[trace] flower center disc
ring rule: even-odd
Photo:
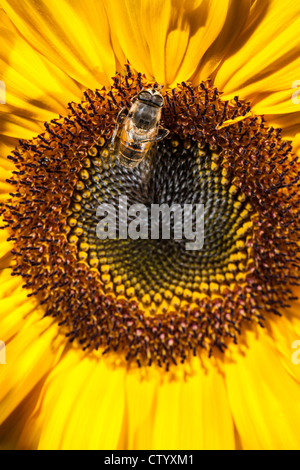
[[[29,141],[20,141],[20,145],[8,158],[14,161],[17,169],[10,181],[14,189],[11,199],[2,210],[6,227],[10,228],[15,247],[13,251],[16,261],[12,274],[22,276],[31,292],[28,296],[37,295],[47,314],[55,317],[68,338],[86,349],[100,349],[105,353],[118,350],[139,364],[155,362],[168,368],[171,363],[176,364],[203,348],[212,353],[214,346],[224,351],[228,338],[236,342],[244,321],[262,324],[267,314],[278,314],[292,297],[291,287],[298,281],[299,225],[298,195],[299,165],[289,144],[281,140],[280,131],[265,126],[263,117],[252,116],[250,105],[235,98],[230,102],[221,100],[218,91],[205,82],[195,89],[185,83],[164,94],[165,102],[161,123],[171,134],[159,143],[152,159],[131,170],[122,166],[110,147],[117,116],[122,107],[129,109],[132,99],[140,90],[151,86],[144,77],[127,67],[127,74],[116,76],[111,90],[85,91],[85,100],[78,104],[70,103],[70,114],[45,124],[47,132]],[[204,243],[201,250],[186,250],[186,240],[164,239],[100,239],[96,232],[98,222],[97,211],[99,204],[108,203],[118,212],[120,196],[126,196],[128,205],[142,204],[149,210],[152,204],[166,205],[204,204]]]
[[[220,149],[211,148],[204,143],[171,135],[170,139],[166,139],[157,145],[157,151],[149,168],[141,165],[134,169],[127,169],[119,163],[118,157],[105,148],[96,147],[97,154],[84,160],[85,168],[81,173],[82,178],[78,183],[71,207],[72,214],[69,220],[72,230],[69,236],[69,241],[77,245],[79,259],[88,261],[90,265],[99,269],[104,286],[104,290],[126,298],[137,298],[140,308],[153,314],[181,308],[183,300],[196,301],[202,298],[201,293],[216,293],[236,279],[244,281],[247,268],[246,234],[251,226],[251,206],[239,188],[230,185],[228,180],[222,176],[222,159],[219,155]],[[204,204],[205,236],[204,247],[200,250],[187,250],[186,243],[181,243],[173,238],[174,221],[171,216],[170,239],[162,239],[162,232],[159,240],[151,239],[151,231],[149,227],[149,239],[98,239],[96,233],[98,220],[96,213],[98,205],[102,203],[113,205],[115,215],[125,210],[120,204],[120,195],[126,196],[128,207],[142,203],[151,215],[151,204],[165,204],[170,208],[176,204],[183,208],[185,204]],[[161,221],[166,225],[167,221]]]

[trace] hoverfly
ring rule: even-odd
[[[122,108],[117,118],[116,126],[112,137],[111,146],[112,150],[119,158],[120,164],[128,168],[134,168],[146,158],[155,144],[167,136],[170,131],[160,126],[161,115],[161,111],[164,104],[164,99],[160,92],[153,88],[147,90],[143,90],[136,96],[132,100],[130,109]]]

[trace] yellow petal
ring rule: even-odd
[[[30,411],[18,442],[17,448],[24,450],[35,450],[38,448],[44,425],[52,411],[53,404],[56,402],[56,397],[67,385],[70,372],[78,362],[78,357],[74,354],[67,352],[58,363],[56,366],[42,384],[42,387],[36,399],[33,407]],[[70,399],[68,403],[65,404],[64,413],[68,412],[72,403]],[[60,437],[58,437],[56,442],[60,442]],[[81,380],[80,375],[78,375],[78,380]],[[72,397],[74,395],[70,392]]]
[[[67,102],[80,96],[81,93],[79,88],[69,76],[61,69],[52,64],[47,58],[43,57],[24,40],[21,36],[14,32],[2,27],[0,28],[1,48],[0,52],[1,76],[6,85],[6,105],[1,105],[2,123],[3,126],[4,113],[10,114],[14,114],[39,121],[42,121],[53,117],[60,113],[65,112]],[[8,122],[14,122],[14,116],[7,116]],[[12,136],[12,132],[6,132],[6,135]],[[4,121],[6,131],[8,126]],[[36,130],[29,127],[28,130]]]
[[[133,4],[131,0],[119,0],[115,1],[106,1],[106,7],[112,30],[116,32],[117,39],[124,54],[135,68],[146,73],[149,78],[154,77],[159,83],[173,86],[184,80],[188,80],[195,71],[202,57],[218,35],[222,28],[226,19],[229,2],[225,0],[221,2],[214,0],[208,2],[201,0],[177,0],[173,1],[169,0],[162,2],[158,0],[138,0]]]
[[[53,343],[57,334],[55,329],[51,329],[52,319],[42,319],[43,311],[38,305],[36,299],[27,299],[27,292],[22,288],[23,280],[18,277],[11,277],[11,270],[5,270],[0,271],[1,294],[0,303],[0,339],[6,343],[6,365],[1,365],[0,386],[0,423],[4,422],[18,406],[22,406],[22,402],[35,387],[43,376],[55,362],[56,357],[60,355],[60,347],[59,343],[54,349]]]
[[[300,115],[299,111],[294,113],[278,114],[271,115],[273,114],[265,114],[266,123],[270,126],[277,128],[282,128],[282,135],[284,139],[291,141],[295,138],[296,135],[299,131]],[[294,143],[297,141],[295,139]],[[294,150],[295,147],[293,143]]]
[[[57,357],[60,353],[59,348],[53,353],[53,341],[55,337],[55,329],[49,328],[50,324],[50,320],[38,320],[36,316],[36,322],[25,328],[23,323],[23,328],[6,346],[6,366],[1,366],[0,407],[0,423],[2,423],[23,400],[50,369],[55,364]],[[31,313],[31,322],[34,316]],[[14,315],[13,309],[10,314]],[[18,326],[20,329],[21,322]]]
[[[9,253],[12,248],[13,245],[8,243],[7,240],[8,239],[10,235],[7,229],[1,229],[0,232],[0,259],[8,253]],[[0,221],[1,226],[5,225],[1,218]]]
[[[9,137],[3,134],[0,134],[0,154],[1,166],[6,169],[10,170],[14,170],[16,168],[15,167],[12,161],[8,160],[7,157],[10,153],[18,144],[18,139],[14,137]],[[1,181],[5,180],[1,177]],[[2,127],[3,126],[4,122],[2,122]],[[1,120],[0,122],[0,127],[1,125]]]
[[[14,113],[17,108],[7,105],[0,107],[0,127],[1,133],[8,137],[20,139],[29,139],[38,132],[43,130],[42,122],[38,123],[34,120],[32,120],[27,116],[20,116]],[[47,116],[52,117],[48,111]],[[6,155],[2,155],[6,160]],[[23,102],[24,108],[25,106],[25,102]],[[43,112],[41,108],[41,113]],[[3,162],[0,163],[3,164]]]
[[[202,56],[202,48],[200,49],[199,54],[200,61],[196,71],[192,78],[192,82],[196,86],[202,81],[212,77],[219,64],[225,59],[228,54],[229,56],[239,43],[240,36],[244,29],[250,13],[251,5],[251,0],[232,0],[229,4],[226,18],[224,24],[215,40],[208,49]]]
[[[30,414],[34,408],[39,395],[41,387],[39,383],[30,393],[10,415],[4,423],[0,427],[0,450],[16,450],[18,447],[18,442],[23,431],[26,423]],[[27,435],[27,441],[31,440],[34,433],[34,429],[31,429],[30,435]],[[23,447],[19,447],[19,448],[23,450],[27,449],[26,445]]]
[[[1,42],[0,55],[1,80],[6,84],[6,104],[0,104],[0,157],[2,161],[1,165],[11,168],[11,163],[4,163],[7,155],[17,145],[17,139],[23,138],[27,139],[43,131],[43,122],[49,120],[66,111],[68,102],[80,98],[82,89],[65,72],[57,67],[31,47],[15,28],[7,26],[8,19],[6,14],[0,9],[0,38]]]
[[[295,137],[293,143],[293,148],[295,153],[300,156],[300,133],[298,133]]]
[[[13,186],[6,181],[11,178],[12,175],[10,170],[7,169],[1,165],[0,166],[0,203],[4,203],[7,202],[8,198],[10,198],[9,193],[13,192]],[[0,158],[0,162],[3,164],[4,160]]]
[[[270,329],[272,336],[274,339],[274,344],[280,353],[280,359],[282,363],[291,376],[300,384],[300,369],[299,365],[293,362],[293,356],[295,352],[293,345],[295,341],[300,340],[300,318],[295,316],[291,317],[286,311],[282,318],[273,320],[270,324]]]
[[[11,275],[12,273],[11,269],[4,269],[0,271],[1,293],[0,298],[0,302],[4,298],[9,297],[23,284],[23,281],[21,277]]]
[[[92,361],[92,368],[91,373],[76,401],[63,436],[62,449],[72,449],[105,450],[117,448],[120,434],[123,425],[125,404],[125,392],[124,388],[125,376],[125,370],[122,366],[111,370],[103,360],[98,363]]]
[[[300,440],[298,429],[299,425],[300,415],[299,385],[291,375],[281,360],[281,354],[277,349],[273,338],[265,330],[248,332],[245,342],[247,346],[243,345],[233,353],[231,360],[227,359],[225,366],[226,381],[230,404],[242,444],[244,449],[283,450],[299,448]]]
[[[1,229],[0,232],[0,275],[2,278],[2,273],[9,270],[6,268],[8,268],[11,264],[12,258],[11,251],[13,248],[13,243],[11,242],[8,243],[7,240],[9,238],[10,234],[7,229]],[[5,222],[0,217],[0,226],[3,227],[5,226]],[[9,271],[9,275],[10,275],[10,271]],[[2,297],[1,295],[0,298]]]
[[[110,40],[110,32],[106,14],[101,1],[95,0],[83,1],[79,0],[75,3],[71,0],[53,0],[49,2],[45,0],[40,0],[37,5],[36,0],[25,0],[21,2],[17,0],[3,0],[2,6],[14,24],[29,44],[55,65],[84,86],[94,88],[100,84],[108,84],[110,78],[115,72],[115,59]]]
[[[13,339],[20,330],[20,325],[22,325],[22,330],[24,330],[32,324],[37,321],[37,317],[31,313],[37,313],[38,308],[36,301],[30,300],[26,297],[26,293],[22,290],[21,286],[23,283],[19,280],[10,283],[10,285],[16,285],[16,291],[9,297],[0,300],[1,316],[0,314],[1,328],[1,339],[6,343]],[[39,309],[40,319],[43,317],[43,312]]]
[[[123,425],[125,396],[124,383],[125,368],[121,366],[113,368],[102,358],[94,361],[88,354],[87,357],[72,348],[49,377],[43,389],[38,415],[31,417],[38,421],[37,425],[41,424],[41,435],[38,449],[116,449]]]
[[[175,370],[173,374],[165,374],[164,381],[158,391],[155,410],[155,419],[153,437],[154,449],[162,450],[191,449],[235,449],[234,427],[223,377],[217,368],[215,362],[203,359],[205,363],[201,363],[196,357],[192,364],[191,371],[180,374]]]
[[[299,78],[296,71],[299,70],[300,61],[299,56],[300,41],[298,32],[300,27],[300,8],[299,3],[289,0],[283,3],[279,0],[273,0],[269,2],[254,2],[244,33],[237,42],[236,52],[231,53],[222,64],[215,79],[215,83],[225,94],[224,99],[228,99],[235,95],[239,95],[242,99],[249,100],[254,104],[253,110],[259,114],[299,113],[292,101],[292,95],[295,91],[292,87],[293,82]]]
[[[156,411],[156,400],[159,388],[161,384],[161,375],[155,367],[147,369],[138,369],[134,367],[128,370],[126,378],[126,395],[127,413],[126,434],[128,450],[153,450],[153,431],[154,419]]]

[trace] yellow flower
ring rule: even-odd
[[[1,0],[1,81],[5,83],[5,104],[0,104],[1,160],[0,201],[3,205],[5,230],[0,231],[1,298],[0,303],[0,340],[6,344],[6,365],[0,364],[0,447],[28,449],[299,449],[298,425],[300,417],[299,389],[300,373],[294,342],[300,339],[300,306],[291,290],[297,283],[297,186],[298,164],[287,143],[293,141],[295,151],[299,151],[300,106],[292,98],[300,62],[299,49],[300,8],[295,1],[205,0],[94,0],[73,2],[69,0]],[[195,260],[181,259],[181,281],[176,284],[176,251],[172,262],[162,263],[164,254],[146,266],[153,274],[139,281],[139,256],[133,243],[125,253],[116,247],[93,250],[80,238],[88,225],[80,215],[83,201],[90,203],[91,195],[135,184],[134,174],[105,163],[107,147],[122,100],[129,101],[139,89],[139,82],[164,85],[165,107],[162,124],[172,131],[160,148],[162,169],[154,170],[153,185],[165,174],[165,190],[174,197],[181,187],[193,198],[200,175],[208,205],[225,198],[227,205],[222,217],[234,220],[222,242],[218,243],[218,218],[208,215],[213,227],[210,249],[190,284],[188,276]],[[128,298],[133,293],[140,311],[138,315],[146,346],[141,346],[128,323],[128,339],[119,347],[118,338],[125,338],[124,318],[137,321],[137,315]],[[187,312],[187,320],[198,332],[197,307],[201,313],[200,335],[205,335],[194,350],[194,336],[190,336],[192,354],[188,354],[187,328],[182,311]],[[106,310],[99,321],[98,311],[86,319],[79,314],[98,298],[99,280]],[[152,331],[145,336],[146,326],[157,317],[168,320],[169,333],[162,338]],[[184,166],[182,180],[170,164],[172,154]],[[113,346],[104,357],[95,339],[100,337]],[[108,293],[120,286],[120,306]],[[24,283],[40,296],[41,304],[23,288]],[[237,139],[247,138],[237,159]],[[66,313],[77,302],[78,318]],[[240,326],[242,330],[237,345],[226,336],[236,337]],[[190,172],[196,160],[198,167],[196,181]],[[219,253],[213,269],[208,255]],[[33,216],[25,207],[35,208],[45,208]],[[267,126],[282,128],[283,142],[278,131],[266,128],[264,118]],[[20,140],[24,139],[9,159],[5,158]],[[153,293],[147,291],[147,280],[154,281]],[[175,327],[178,340],[175,347],[171,328]],[[226,259],[226,276],[222,273],[223,254]],[[70,344],[60,332],[66,332],[74,342]],[[155,279],[159,279],[163,288],[156,291]],[[83,181],[92,179],[95,184],[88,188]],[[271,310],[282,313],[280,318],[270,315]],[[59,291],[66,305],[61,311]],[[132,70],[123,71],[128,60]],[[111,95],[101,87],[112,87]],[[212,205],[211,213],[222,208]],[[100,271],[97,262],[101,250]],[[251,325],[244,325],[250,315]],[[64,279],[72,283],[71,291]]]

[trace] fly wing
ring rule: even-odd
[[[128,113],[128,111],[126,108],[122,108],[117,117],[116,125],[113,133],[110,145],[110,150],[113,155],[118,156],[119,152],[120,142],[123,125],[125,119]]]
[[[148,192],[147,189],[151,179],[151,176],[153,172],[153,166],[155,163],[157,152],[157,144],[153,143],[150,147],[148,151],[138,167],[139,168],[140,176],[141,181],[145,188],[145,194],[149,193]]]
[[[119,155],[120,143],[122,130],[122,126],[119,126],[115,128],[114,132],[110,145],[110,153],[117,158]]]

